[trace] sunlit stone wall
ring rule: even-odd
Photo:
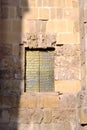
[[[0,129],[9,130],[40,130],[79,130],[79,121],[77,94],[81,89],[81,55],[80,32],[80,5],[79,0],[1,0],[0,21]],[[55,90],[51,93],[28,93],[24,92],[25,68],[25,47],[36,48],[42,48],[51,47],[55,48],[54,59],[54,86]]]

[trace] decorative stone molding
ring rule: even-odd
[[[54,47],[56,46],[56,35],[49,34],[47,35],[41,33],[39,34],[33,34],[27,33],[25,37],[25,41],[24,39],[21,44],[25,46],[23,47],[36,48],[41,48]]]

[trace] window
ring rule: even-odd
[[[25,64],[26,64],[25,67],[26,65],[25,70],[25,78],[26,76],[25,85],[25,91],[28,92],[26,91],[33,92],[49,92],[54,90],[54,59],[53,61],[54,57],[53,48],[48,48],[50,49],[26,49],[26,52],[25,57],[26,55],[25,61],[26,59]]]

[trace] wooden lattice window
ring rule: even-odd
[[[31,92],[49,92],[54,90],[54,52],[53,54],[54,49],[52,48],[50,49],[26,49],[25,58],[25,91],[28,92],[28,91]]]

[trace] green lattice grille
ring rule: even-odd
[[[36,51],[26,50],[26,91],[33,92],[46,92],[53,91],[54,89],[54,73],[53,58],[53,51]]]

